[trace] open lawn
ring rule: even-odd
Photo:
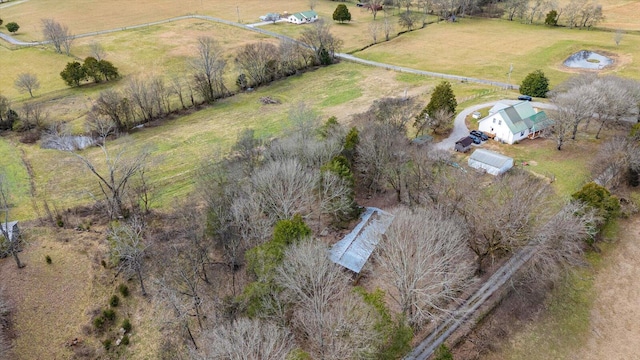
[[[562,62],[570,55],[580,50],[598,50],[612,55],[616,62],[615,66],[605,72],[633,78],[640,78],[640,64],[637,60],[640,56],[640,35],[626,34],[620,45],[616,47],[612,33],[604,32],[534,26],[500,20],[474,19],[465,19],[456,23],[441,22],[401,36],[390,41],[373,46],[354,55],[367,59],[426,70],[507,82],[510,65],[514,64],[510,82],[518,85],[528,73],[537,69],[543,70],[554,86],[574,74],[563,67]]]

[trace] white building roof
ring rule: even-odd
[[[357,273],[360,272],[374,250],[380,240],[381,236],[386,230],[391,223],[394,217],[393,215],[377,208],[367,207],[365,212],[362,214],[360,223],[348,234],[331,248],[330,253],[330,258],[333,262]]]
[[[474,160],[491,166],[500,169],[504,166],[510,161],[512,161],[512,158],[506,156],[489,150],[483,149],[476,149],[471,155],[469,161]]]

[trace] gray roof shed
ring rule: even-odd
[[[473,168],[482,169],[493,175],[499,175],[507,171],[513,167],[513,159],[504,155],[485,149],[476,149],[471,155],[468,161],[468,165]]]
[[[362,214],[360,223],[348,234],[331,248],[330,253],[330,258],[333,262],[342,266],[356,273],[360,272],[375,249],[381,238],[392,221],[395,216],[380,209],[372,207],[367,207],[365,212]]]

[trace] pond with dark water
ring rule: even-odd
[[[567,67],[574,68],[587,69],[594,70],[598,70],[602,69],[607,66],[613,64],[613,59],[607,57],[603,55],[591,51],[583,50],[573,54],[562,63]]]

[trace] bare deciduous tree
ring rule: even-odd
[[[282,264],[278,268],[275,281],[283,290],[281,296],[284,302],[290,304],[293,308],[292,325],[295,333],[306,345],[313,358],[322,359],[362,358],[373,353],[375,340],[372,322],[368,322],[366,305],[358,302],[354,294],[347,291],[348,278],[343,274],[342,269],[328,258],[325,245],[318,241],[307,240],[288,249]]]
[[[89,46],[90,56],[94,58],[98,61],[102,60],[106,57],[106,53],[104,49],[101,44],[95,41],[94,41],[89,44]]]
[[[391,22],[391,18],[389,15],[388,17],[386,13],[385,14],[383,25],[383,30],[385,37],[385,41],[389,41],[391,33],[394,32],[394,25],[392,21]]]
[[[556,91],[552,92],[551,99],[556,108],[553,112],[556,115],[553,117],[555,122],[553,131],[557,133],[556,137],[558,144],[557,148],[560,150],[567,134],[567,128],[570,128],[571,139],[575,140],[578,130],[579,125],[583,122],[593,118],[594,112],[594,101],[599,95],[593,87],[588,84],[583,84],[569,88],[566,92]]]
[[[194,72],[194,77],[196,90],[200,93],[205,102],[212,102],[227,93],[223,77],[226,64],[222,54],[222,49],[216,41],[209,37],[200,37],[198,40],[198,56],[190,62]]]
[[[62,53],[62,49],[64,49],[67,55],[70,55],[70,48],[72,43],[74,39],[73,35],[70,33],[68,27],[59,23],[52,19],[42,19],[41,22],[43,35],[46,41],[47,41],[54,45],[54,47],[57,53]]]
[[[148,246],[144,241],[144,225],[141,219],[134,217],[128,221],[111,226],[108,235],[110,243],[110,258],[113,265],[117,268],[118,274],[122,272],[127,276],[136,276],[141,286],[141,291],[143,296],[147,295],[143,279],[145,257]]]
[[[87,168],[91,173],[97,177],[100,188],[107,202],[107,208],[110,218],[118,218],[129,211],[125,208],[124,200],[126,195],[129,190],[129,183],[145,164],[148,158],[148,152],[144,151],[142,153],[135,155],[130,154],[131,149],[126,144],[121,146],[116,152],[110,152],[105,142],[100,147],[104,156],[104,171],[100,171],[93,162],[89,159],[76,153],[73,153]]]
[[[465,190],[463,215],[469,226],[470,233],[469,240],[469,247],[476,255],[478,272],[482,272],[484,268],[484,262],[488,259],[494,261],[505,254],[525,245],[531,236],[536,233],[537,227],[544,223],[549,215],[548,211],[552,192],[550,186],[540,179],[524,171],[510,171],[485,188],[470,188]]]
[[[513,21],[514,17],[519,14],[524,13],[529,1],[527,0],[508,0],[504,2],[505,10],[507,13],[507,19],[509,19],[509,21]]]
[[[625,33],[624,32],[623,30],[619,29],[618,28],[615,32],[614,37],[614,41],[617,47],[619,45],[623,38]]]
[[[131,77],[126,86],[126,92],[133,106],[131,107],[136,109],[139,116],[143,122],[148,122],[154,119],[163,110],[157,106],[162,103],[159,99],[161,95],[156,90],[154,86],[154,78],[150,79],[146,79],[138,77]]]
[[[461,221],[433,209],[419,208],[412,210],[402,208],[395,211],[395,217],[379,247],[377,258],[382,269],[382,275],[394,289],[390,294],[412,326],[420,327],[427,321],[437,318],[448,311],[449,302],[457,300],[457,295],[471,282],[474,271],[470,253],[466,245],[464,226]]]
[[[594,80],[591,84],[591,88],[594,88],[597,95],[593,100],[593,106],[594,116],[600,123],[595,137],[598,139],[603,128],[618,124],[623,118],[631,115],[631,105],[634,101],[633,95],[630,90],[626,85],[624,80],[615,76],[605,76],[592,79]]]
[[[251,43],[244,46],[238,51],[235,59],[235,63],[239,70],[239,72],[247,75],[251,81],[249,86],[257,86],[266,84],[272,81],[275,77],[278,71],[277,66],[278,51],[276,46],[267,42],[261,42],[257,43]]]
[[[636,172],[640,171],[640,148],[637,142],[627,137],[618,137],[612,138],[603,144],[594,158],[592,166],[592,172],[594,180],[600,185],[610,189],[616,188],[629,177],[630,172]]]
[[[312,48],[315,58],[315,64],[322,64],[322,52],[325,50],[332,61],[335,56],[335,54],[339,52],[342,45],[342,41],[333,36],[333,35],[330,31],[331,25],[322,20],[319,20],[304,29],[300,36],[299,40]]]
[[[378,36],[381,27],[379,22],[374,21],[370,23],[368,27],[369,32],[372,38],[373,44],[376,44],[378,40]]]
[[[543,16],[545,12],[548,8],[548,2],[544,0],[530,0],[532,1],[526,0],[529,4],[528,10],[529,14],[528,15],[528,24],[532,24],[534,20],[539,19]]]
[[[38,80],[36,75],[29,73],[20,73],[17,77],[13,85],[21,92],[28,92],[33,99],[33,91],[40,89],[40,84]]]
[[[527,264],[527,271],[531,273],[529,277],[537,281],[554,281],[560,278],[562,274],[580,265],[584,264],[583,249],[586,240],[593,238],[597,232],[597,225],[599,221],[593,209],[589,209],[586,205],[575,202],[566,205],[534,234],[529,245],[535,248],[534,254]]]
[[[303,167],[301,163],[294,159],[290,160],[276,161],[270,162],[255,172],[251,179],[253,188],[259,197],[263,211],[268,214],[275,220],[288,219],[292,218],[296,214],[309,214],[313,203],[317,175]]]
[[[201,352],[195,357],[201,359],[240,360],[261,360],[265,359],[284,360],[288,358],[288,354],[293,350],[295,345],[292,334],[288,330],[264,321],[242,318],[232,324],[217,327],[204,334],[205,344],[201,346]]]
[[[132,125],[133,119],[132,107],[129,100],[119,92],[115,90],[109,89],[101,92],[93,104],[91,112],[93,112],[100,116],[106,116],[114,123],[118,131],[126,130],[130,126]]]
[[[45,127],[45,125],[49,118],[49,114],[46,110],[46,108],[44,104],[40,102],[28,102],[24,103],[20,112],[20,117],[19,130],[24,131],[35,129],[41,129]]]

